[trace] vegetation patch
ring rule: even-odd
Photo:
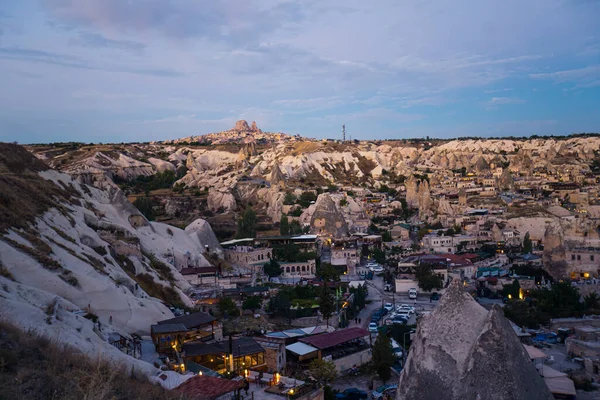
[[[78,244],[77,243],[73,238],[68,235],[63,231],[60,229],[56,227],[53,227],[53,230],[56,231],[57,234],[67,241],[68,241],[74,244]]]
[[[91,359],[77,349],[61,345],[30,332],[25,332],[14,326],[7,323],[0,323],[0,375],[1,399],[62,399],[66,400],[85,399],[107,400],[112,399],[138,399],[161,400],[182,399],[181,394],[168,391],[152,383],[142,374],[97,358]]]
[[[71,286],[78,287],[79,285],[78,279],[76,277],[72,275],[70,271],[65,271],[59,275],[60,278]]]
[[[10,271],[0,262],[0,276],[4,277],[13,281],[15,281],[14,277]]]
[[[155,255],[151,253],[142,253],[147,257],[150,262],[151,268],[155,270],[159,275],[162,279],[168,281],[172,283],[175,281],[175,277],[173,275],[172,270],[168,265],[161,261],[157,259]]]
[[[35,218],[51,208],[55,208],[64,215],[68,215],[68,209],[64,206],[71,203],[73,195],[67,189],[57,186],[54,182],[41,178],[37,172],[47,170],[49,167],[21,146],[7,143],[0,143],[0,185],[1,189],[0,194],[0,232],[6,232],[10,227],[17,228],[26,228],[34,222]]]

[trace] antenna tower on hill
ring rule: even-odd
[[[343,124],[342,127],[343,142],[347,141],[346,140],[346,133],[345,124]]]

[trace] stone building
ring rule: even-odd
[[[302,279],[300,278],[310,279],[314,278],[316,273],[316,262],[315,259],[304,262],[278,262],[283,270],[282,277],[285,278],[295,278]]]

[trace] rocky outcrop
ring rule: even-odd
[[[206,247],[210,253],[216,253],[217,255],[222,256],[223,252],[219,242],[212,229],[210,225],[206,220],[202,219],[197,219],[186,227],[184,231],[187,235],[195,239]]]
[[[454,210],[452,206],[448,200],[444,197],[443,197],[438,200],[437,212],[441,215],[449,215],[451,216],[455,214]]]
[[[318,232],[329,233],[335,237],[342,237],[348,234],[348,227],[344,216],[337,207],[336,203],[330,195],[325,193],[319,195],[314,206],[310,222],[311,230],[314,232]]]
[[[272,187],[277,187],[277,186],[282,188],[285,187],[285,177],[283,173],[279,167],[279,163],[275,162],[272,168],[272,169],[269,180]]]
[[[425,215],[429,213],[432,204],[429,183],[426,179],[419,184],[418,195],[418,199],[419,215]]]
[[[547,226],[544,235],[544,250],[542,259],[544,268],[551,275],[556,279],[559,279],[567,277],[567,272],[566,249],[564,241],[564,232],[559,222],[555,221]]]
[[[409,207],[414,208],[419,205],[419,199],[417,191],[418,185],[416,178],[411,174],[404,182],[406,189],[406,202]]]
[[[498,181],[498,185],[501,190],[513,190],[514,188],[514,182],[513,178],[508,169],[504,169]]]
[[[406,365],[401,374],[397,394],[397,400],[482,399],[507,400],[549,400],[553,398],[543,380],[531,362],[526,352],[508,322],[504,317],[500,308],[496,306],[489,312],[477,303],[470,294],[463,291],[459,281],[454,280],[437,307],[418,324],[415,338],[412,344]]]
[[[153,165],[157,172],[161,172],[170,171],[175,172],[176,170],[175,165],[174,165],[170,162],[155,158],[150,157],[149,159],[148,157],[148,162]]]
[[[210,188],[207,200],[207,204],[208,208],[212,211],[230,211],[235,209],[236,205],[236,201],[234,196],[230,191],[219,190],[215,188]]]
[[[243,120],[238,120],[240,121],[237,121],[233,130],[242,131],[249,131],[250,129],[249,125],[248,125],[247,121]],[[254,125],[255,127],[255,122]]]

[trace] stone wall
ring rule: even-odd
[[[354,365],[358,366],[366,363],[370,361],[372,357],[372,353],[371,349],[366,349],[359,352],[337,359],[333,361],[337,368],[338,372],[342,373],[350,368]]]
[[[596,357],[600,356],[600,342],[587,342],[571,338],[566,339],[567,354],[573,357]]]

